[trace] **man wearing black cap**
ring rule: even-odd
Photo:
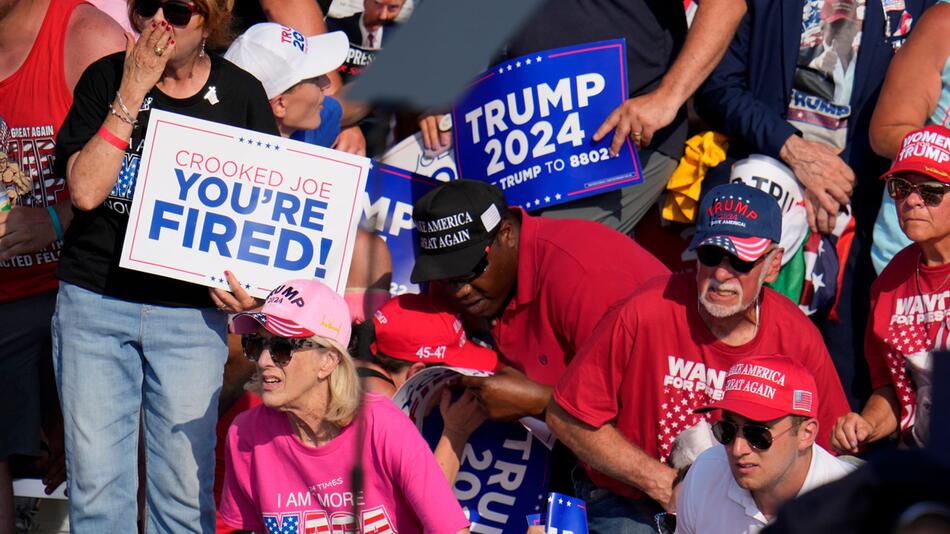
[[[449,299],[470,319],[484,320],[507,367],[489,378],[466,377],[462,383],[476,392],[492,419],[513,419],[544,414],[552,389],[579,347],[589,336],[596,322],[605,314],[610,304],[637,288],[648,279],[668,272],[665,266],[629,238],[598,223],[576,220],[555,220],[532,217],[519,208],[509,209],[499,189],[479,181],[459,180],[438,187],[416,201],[412,216],[419,233],[419,251],[411,278],[413,282],[432,282],[432,291]]]
[[[738,183],[719,186],[707,193],[700,206],[700,218],[691,248],[698,254],[697,272],[672,275],[651,280],[605,316],[556,386],[546,419],[553,432],[584,462],[589,481],[577,472],[575,494],[587,502],[591,532],[653,532],[653,516],[664,508],[671,508],[672,484],[676,471],[667,464],[675,437],[703,419],[692,410],[723,397],[727,370],[742,357],[755,354],[786,354],[800,361],[814,376],[822,402],[817,415],[822,428],[831,429],[836,418],[849,410],[834,366],[817,329],[791,301],[762,285],[775,279],[781,266],[781,211],[774,199],[760,190]],[[817,441],[828,449],[827,433]]]

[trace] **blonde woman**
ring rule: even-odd
[[[257,383],[263,404],[238,416],[228,432],[226,472],[220,510],[223,520],[236,528],[261,532],[295,531],[304,527],[329,530],[446,533],[468,532],[468,522],[428,447],[408,418],[387,397],[367,393],[360,406],[360,388],[353,361],[347,350],[351,332],[349,311],[343,298],[316,280],[292,280],[271,291],[260,313],[239,314],[232,322],[232,332],[241,334],[245,354],[258,365]],[[353,472],[358,462],[362,472],[362,484],[354,488]]]

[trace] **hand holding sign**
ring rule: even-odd
[[[231,271],[225,271],[225,275],[231,291],[227,291],[219,288],[209,288],[209,292],[212,300],[219,309],[231,313],[238,313],[248,311],[261,305],[261,302],[248,294]]]
[[[547,207],[641,182],[639,161],[631,143],[625,140],[623,149],[611,156],[607,140],[591,138],[591,133],[627,98],[625,47],[623,39],[567,47],[516,58],[496,66],[479,77],[472,85],[469,92],[453,109],[456,158],[460,176],[489,182],[503,191],[509,204],[531,210]]]
[[[550,399],[552,388],[532,381],[519,371],[511,367],[505,367],[493,375],[484,377],[472,376],[461,376],[458,383],[470,389],[483,405],[490,419],[502,421],[512,421],[529,416],[539,416],[543,414]]]
[[[644,95],[627,100],[612,112],[594,134],[592,140],[597,143],[602,139],[613,129],[614,133],[609,151],[612,157],[618,155],[629,136],[638,148],[650,145],[655,132],[670,124],[675,118],[681,104],[669,99],[666,94],[659,91],[655,91]]]

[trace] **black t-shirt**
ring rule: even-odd
[[[549,49],[603,40],[626,38],[627,72],[631,98],[654,90],[676,58],[685,40],[687,28],[683,3],[677,0],[548,0],[525,24],[508,45],[507,56],[514,57]],[[656,133],[650,147],[670,156],[681,157],[687,133],[685,109],[681,109],[677,117],[670,126]]]
[[[148,93],[138,113],[138,124],[133,131],[130,148],[126,151],[116,184],[103,204],[91,211],[74,210],[75,216],[66,234],[58,272],[59,279],[95,292],[131,301],[172,306],[209,307],[212,303],[205,287],[172,279],[120,268],[119,262],[150,109],[154,108],[271,134],[278,134],[276,123],[261,83],[251,75],[219,56],[209,55],[212,64],[208,82],[194,96],[183,99],[170,98],[155,87]],[[59,175],[65,175],[65,166],[70,156],[82,149],[102,125],[120,84],[123,70],[124,51],[97,60],[83,74],[74,91],[74,102],[58,134],[56,159]]]

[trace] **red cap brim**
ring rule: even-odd
[[[719,409],[729,411],[735,413],[752,421],[761,422],[771,421],[782,417],[786,415],[795,414],[795,412],[762,406],[761,403],[748,401],[739,399],[724,399],[696,409],[693,413],[703,413]]]

